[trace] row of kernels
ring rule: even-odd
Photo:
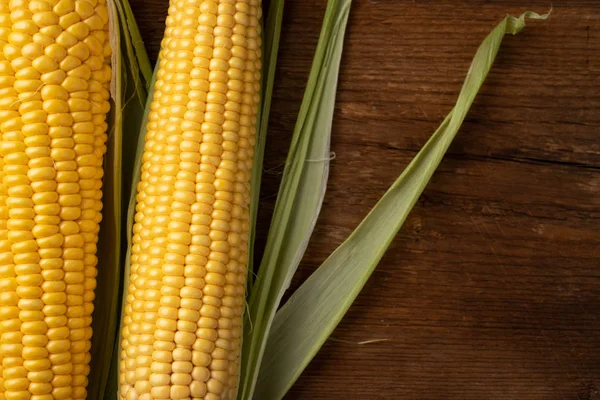
[[[136,384],[136,390],[140,395],[149,392],[154,398],[169,398],[170,394],[169,387],[171,380],[172,364],[177,343],[185,340],[185,333],[177,330],[178,309],[181,303],[180,290],[184,284],[183,272],[184,268],[184,258],[187,254],[189,242],[186,238],[187,224],[178,212],[173,206],[175,202],[191,206],[194,200],[193,192],[189,192],[189,185],[185,185],[185,180],[178,185],[177,177],[179,173],[181,133],[180,118],[176,109],[172,109],[169,115],[172,119],[166,129],[166,149],[161,168],[161,175],[157,189],[159,196],[169,199],[169,203],[165,204],[164,212],[159,211],[155,217],[155,226],[163,225],[163,229],[158,236],[164,239],[165,249],[161,258],[163,277],[161,290],[160,305],[158,312],[159,318],[157,324],[159,328],[154,332],[154,337],[151,369],[152,373],[145,374],[143,381],[148,378],[148,384],[140,385]],[[171,71],[176,66],[168,63],[164,66],[166,71]],[[165,81],[171,83],[172,76],[166,75]],[[171,107],[181,107],[180,105],[171,103]],[[194,183],[188,182],[192,187]],[[172,41],[178,40],[174,37]]]
[[[251,127],[244,131],[239,142],[238,159],[246,161],[246,174],[236,174],[237,186],[241,185],[249,187],[254,149],[256,129],[256,113],[259,101],[261,60],[260,47],[260,27],[257,23],[261,8],[255,4],[249,11],[249,15],[253,16],[251,26],[248,32],[248,57],[244,79],[244,99],[242,109],[244,118],[240,118],[240,122],[245,127]],[[240,348],[243,331],[242,326],[244,306],[243,301],[246,287],[248,258],[248,238],[250,227],[248,204],[250,199],[238,196],[235,202],[242,215],[240,216],[241,224],[238,237],[234,236],[235,241],[240,241],[240,249],[244,249],[238,255],[237,272],[233,264],[228,277],[235,289],[236,296],[232,300],[231,306],[236,314],[231,331],[232,341],[236,345],[236,349]],[[229,358],[235,360],[230,366],[230,397],[235,396],[239,379],[240,352],[238,351]],[[251,76],[249,72],[254,74],[254,82],[250,81]],[[240,166],[244,165],[240,161]]]
[[[3,154],[0,154],[0,258],[0,282],[7,283],[15,279],[14,268],[10,246],[8,239],[7,222],[9,215],[9,210],[6,204],[7,196],[7,189],[4,183],[4,165]],[[10,31],[10,16],[7,2],[0,5],[0,76],[9,76],[13,73],[12,68],[9,62],[4,60],[3,47],[7,42]],[[19,298],[14,289],[2,284],[0,291],[0,301],[4,308],[17,306]],[[0,102],[0,112],[7,110],[12,106],[17,94],[13,87],[7,82],[5,87],[0,88],[3,98]],[[3,350],[0,346],[0,395],[3,399],[5,394],[4,361],[5,355]],[[3,311],[0,315],[0,340],[3,340],[5,323],[10,326],[11,315],[5,315]],[[4,132],[5,124],[0,124],[0,131]]]
[[[70,294],[67,301],[68,308],[67,315],[70,327],[71,353],[73,363],[72,398],[81,399],[86,397],[87,376],[89,372],[89,355],[91,332],[91,315],[93,307],[97,259],[95,253],[100,219],[101,199],[102,158],[105,151],[106,133],[105,115],[108,110],[108,92],[103,84],[110,80],[110,67],[105,63],[110,53],[107,38],[107,7],[102,4],[95,5],[84,0],[74,1],[64,0],[57,5],[63,13],[60,18],[59,24],[64,30],[57,38],[56,46],[49,47],[46,51],[48,57],[52,56],[66,70],[71,82],[64,80],[63,87],[67,90],[69,111],[74,117],[74,124],[70,136],[75,153],[75,169],[77,176],[72,185],[79,184],[79,214],[75,220],[79,228],[70,232],[74,246],[83,251],[76,253],[69,264],[73,278],[68,280],[67,290]],[[81,244],[75,245],[76,238],[81,240]]]
[[[231,388],[230,358],[240,350],[235,348],[239,343],[234,342],[228,333],[235,315],[231,311],[227,303],[230,298],[231,285],[227,283],[228,273],[226,273],[220,287],[222,303],[220,309],[220,317],[218,321],[218,328],[215,332],[217,339],[217,348],[212,352],[213,359],[210,366],[211,373],[210,388],[211,395],[215,396],[219,395],[222,400],[230,397]],[[221,162],[217,177],[221,179],[220,185],[229,190],[225,193],[232,193],[236,187],[230,183],[235,182],[235,176],[237,169],[234,156],[238,148],[237,142],[239,138],[239,115],[241,95],[240,91],[243,91],[243,83],[237,79],[228,79],[227,84],[228,90],[226,94],[228,100],[225,105],[223,129],[223,148],[227,154]],[[239,251],[237,247],[239,243],[229,241],[229,236],[236,235],[234,231],[237,221],[232,213],[232,204],[235,194],[219,204],[218,210],[227,222],[223,237],[219,238],[227,245],[221,245],[223,251],[227,251],[229,256],[228,266],[232,263]],[[245,51],[239,48],[240,40],[236,39],[237,44],[233,49],[232,53],[233,57],[229,57],[230,70],[241,66],[243,69],[243,58],[245,58]],[[231,73],[230,78],[238,78],[240,74]]]
[[[234,194],[229,196],[226,209],[219,210],[228,218],[228,234],[223,238],[228,245],[222,246],[222,250],[228,250],[229,255],[228,268],[239,254],[239,241],[235,240],[239,214],[232,203],[236,197],[236,190],[245,189],[234,184],[238,168],[235,164],[238,147],[240,124],[239,112],[241,108],[240,103],[244,87],[241,80],[243,73],[246,52],[244,48],[245,42],[236,34],[231,42],[233,46],[230,51],[228,76],[229,75],[227,96],[223,136],[223,144],[224,152],[220,170],[221,185],[229,192]],[[236,314],[230,303],[234,302],[235,297],[231,296],[235,291],[230,282],[230,273],[225,273],[223,282],[223,294],[220,312],[217,346],[212,355],[214,359],[211,363],[210,395],[216,398],[226,399],[232,397],[238,381],[233,382],[235,371],[231,364],[238,358],[240,341],[235,339],[231,334],[231,328],[236,318]],[[237,24],[234,28],[234,32],[238,32],[244,29]],[[243,303],[243,293],[238,293],[238,298]]]
[[[186,257],[185,284],[181,291],[181,307],[179,311],[178,329],[184,335],[185,341],[177,344],[179,348],[192,349],[187,370],[173,375],[171,381],[171,398],[202,397],[206,391],[205,379],[208,373],[206,367],[209,361],[209,356],[206,347],[212,344],[203,337],[203,331],[196,328],[203,306],[201,299],[206,286],[203,278],[206,274],[205,268],[210,242],[208,226],[214,198],[209,186],[214,180],[214,166],[202,164],[198,167],[192,163],[202,160],[196,158],[201,146],[202,138],[195,133],[204,121],[207,104],[208,77],[205,70],[209,58],[204,61],[198,60],[203,56],[211,57],[207,48],[205,52],[194,52],[178,53],[179,56],[192,56],[190,75],[190,86],[192,90],[188,93],[182,128],[186,130],[184,134],[183,150],[182,157],[183,166],[195,184],[193,190],[195,202],[190,209],[191,215],[189,231],[191,235],[189,253]],[[192,8],[187,8],[189,16],[193,16],[198,13]],[[178,50],[184,50],[187,43],[182,41]],[[187,25],[197,26],[192,20]],[[179,68],[190,67],[180,63]]]
[[[236,245],[236,251],[230,252],[230,261],[226,278],[226,295],[223,299],[223,305],[227,307],[232,311],[234,316],[230,324],[224,322],[219,330],[219,335],[229,339],[232,347],[228,357],[229,363],[228,398],[235,398],[239,377],[239,360],[241,349],[242,321],[243,316],[248,257],[247,251],[249,223],[248,203],[249,183],[251,176],[251,164],[244,161],[252,160],[256,119],[257,94],[259,89],[258,81],[252,83],[251,78],[260,78],[252,73],[256,70],[251,68],[251,62],[256,59],[260,60],[260,55],[257,56],[253,42],[253,35],[249,35],[248,39],[240,40],[240,46],[244,41],[249,50],[243,52],[241,47],[236,53],[247,58],[244,68],[242,105],[239,111],[239,121],[240,125],[237,156],[239,169],[235,175],[236,179],[236,195],[234,199],[234,207],[232,211],[237,223],[229,237],[230,242]],[[246,15],[241,15],[235,20],[248,22],[247,16],[257,15],[256,7],[249,9],[243,9]],[[236,83],[241,87],[242,82]]]
[[[50,372],[51,362],[68,349],[69,343],[51,340],[46,335],[50,329],[58,329],[66,324],[63,307],[65,295],[53,289],[64,289],[61,280],[44,281],[46,277],[62,278],[55,268],[42,272],[41,266],[61,268],[62,247],[65,238],[59,231],[60,218],[56,216],[60,209],[56,178],[50,148],[49,127],[43,123],[47,122],[48,113],[52,111],[53,105],[42,101],[39,91],[42,82],[40,73],[33,67],[20,68],[15,75],[14,88],[19,94],[23,139],[25,148],[21,158],[23,163],[27,159],[30,196],[34,212],[32,225],[28,236],[23,236],[24,240],[31,240],[35,243],[27,257],[37,260],[37,264],[17,264],[15,269],[20,285],[25,286],[20,291],[20,318],[24,321],[20,331],[23,333],[21,354],[24,360],[23,366],[31,372],[32,367],[38,372]],[[9,39],[10,49],[4,48],[5,55],[9,55],[14,64],[27,64],[31,58],[27,49],[23,47],[31,42],[31,37],[20,31],[13,19],[13,29]],[[39,380],[41,374],[28,374],[28,379],[20,378],[26,387],[13,388],[7,379],[7,396],[12,396],[15,390],[25,390],[38,395],[66,392],[59,389],[54,389],[49,383]],[[13,3],[15,14],[23,10],[24,3]],[[28,360],[38,362],[30,367],[25,364]],[[44,79],[55,79],[50,75],[46,74]],[[13,248],[19,239],[13,238]],[[9,230],[12,221],[24,221],[9,219]],[[23,303],[24,299],[29,299],[29,303]],[[57,365],[63,364],[59,358]],[[52,71],[44,69],[45,74]],[[37,62],[36,67],[43,69]],[[55,354],[50,354],[49,350],[53,350]]]
[[[163,158],[161,180],[171,201],[164,215],[159,215],[164,222],[177,230],[173,235],[169,235],[167,230],[161,234],[166,240],[167,251],[162,259],[169,263],[163,265],[164,278],[161,290],[161,307],[159,311],[159,328],[155,333],[155,337],[152,368],[153,373],[149,378],[149,386],[152,396],[158,398],[168,398],[173,395],[177,395],[177,391],[169,387],[171,380],[171,361],[186,362],[191,357],[187,353],[176,348],[176,344],[186,340],[184,331],[178,332],[178,308],[181,302],[180,290],[185,284],[183,277],[183,263],[188,251],[187,247],[189,240],[185,238],[185,232],[181,232],[188,224],[189,219],[182,215],[179,211],[187,212],[194,200],[193,191],[193,183],[186,184],[185,179],[178,185],[177,177],[180,171],[179,165],[181,160],[179,155],[182,138],[182,129],[179,121],[170,121],[170,125],[165,127],[168,133],[167,138],[166,154]],[[167,89],[164,98],[165,106],[162,110],[169,110],[168,116],[172,118],[181,118],[183,114],[182,101],[190,87],[184,82],[179,81],[177,74],[172,73],[177,67],[177,63],[165,63],[162,70],[170,73],[162,74],[163,84],[161,88]],[[174,32],[170,43],[177,45],[176,36],[181,32]],[[174,86],[180,90],[174,92],[167,90]],[[164,113],[159,112],[158,117],[165,117]],[[172,179],[165,179],[168,175]]]
[[[177,318],[177,332],[174,337],[177,349],[183,356],[174,362],[170,383],[169,398],[178,399],[201,394],[202,388],[198,383],[193,383],[193,374],[199,375],[193,362],[199,357],[194,357],[192,348],[197,340],[196,321],[200,318],[201,300],[204,283],[202,271],[206,258],[198,253],[197,246],[202,245],[198,230],[192,227],[195,215],[208,205],[204,202],[205,198],[196,195],[197,176],[206,172],[199,169],[196,158],[200,147],[200,139],[191,129],[196,128],[195,114],[186,111],[182,115],[181,128],[183,132],[180,147],[181,152],[179,186],[183,190],[176,198],[190,207],[190,212],[185,214],[185,220],[181,221],[181,232],[179,239],[187,252],[184,256],[184,285],[180,291],[180,301]],[[199,76],[194,70],[193,52],[186,51],[187,41],[186,37],[193,37],[193,33],[188,28],[180,42],[172,42],[178,56],[171,66],[177,72],[189,72],[191,76]],[[172,97],[173,103],[179,103],[187,110],[191,108],[205,108],[204,98],[195,93],[190,93],[190,85],[174,84],[171,89],[176,93]],[[198,27],[194,19],[186,18],[177,22],[188,27]],[[192,7],[185,7],[182,14],[193,15],[196,10]],[[189,265],[201,269],[198,271],[190,270]]]
[[[21,333],[20,355],[24,360],[23,366],[30,371],[32,367],[39,371],[50,370],[49,359],[47,329],[60,327],[64,320],[64,314],[50,312],[44,305],[54,305],[64,299],[64,295],[59,297],[51,291],[45,293],[45,289],[52,289],[44,285],[44,278],[40,266],[43,260],[51,260],[60,256],[64,238],[58,231],[58,219],[52,217],[59,209],[58,200],[48,145],[42,135],[24,136],[23,141],[25,148],[23,153],[13,153],[5,158],[8,162],[14,155],[18,157],[20,162],[26,162],[29,186],[13,186],[13,189],[28,188],[27,193],[12,192],[9,184],[9,201],[15,199],[31,201],[34,211],[29,218],[8,218],[9,238],[13,244],[12,250],[23,253],[18,255],[27,258],[27,262],[21,263],[15,256],[15,272],[17,276],[19,301],[19,318],[22,322]],[[12,396],[14,392],[23,390],[36,391],[40,394],[49,394],[53,387],[32,379],[21,378],[22,387],[16,387],[12,379],[6,380],[7,395]],[[26,228],[25,221],[30,226],[27,233],[18,229]],[[5,182],[13,181],[7,173]],[[25,124],[22,131],[30,133]],[[43,340],[34,340],[40,336]],[[39,377],[33,374],[32,378]]]
[[[168,326],[158,319],[158,302],[160,298],[160,287],[162,272],[155,261],[160,259],[165,252],[165,248],[152,246],[153,240],[154,207],[157,203],[156,186],[160,177],[160,169],[164,146],[155,133],[163,126],[158,125],[159,116],[157,110],[168,105],[161,91],[163,86],[162,75],[156,81],[153,106],[159,106],[150,112],[147,130],[141,180],[138,189],[138,203],[134,233],[134,251],[132,255],[132,270],[126,315],[129,311],[130,324],[125,323],[124,331],[123,350],[125,363],[121,367],[121,387],[120,394],[123,398],[142,399],[148,396],[150,366],[159,364],[153,364],[152,349],[154,335],[163,332],[169,333]],[[167,50],[165,46],[170,38],[166,37],[158,59],[162,60]],[[159,329],[152,329],[148,323],[154,323]],[[152,260],[149,251],[154,253]]]
[[[83,245],[83,240],[79,232],[79,227],[75,220],[80,214],[79,208],[81,199],[76,169],[74,143],[72,139],[73,131],[70,127],[73,123],[74,118],[80,118],[79,110],[68,110],[73,103],[68,103],[68,89],[77,89],[66,81],[58,82],[42,87],[40,91],[45,110],[48,114],[46,121],[49,127],[47,133],[50,140],[50,153],[56,173],[56,189],[62,222],[59,227],[64,239],[63,246],[64,254],[56,254],[63,259],[59,269],[53,269],[45,271],[61,281],[56,281],[55,288],[62,282],[62,290],[55,293],[69,293],[66,299],[58,299],[59,295],[55,295],[57,303],[47,307],[53,309],[53,314],[60,318],[61,324],[53,328],[65,332],[58,343],[71,343],[71,332],[66,315],[69,299],[82,289],[83,267],[79,248]],[[41,44],[35,43],[23,48],[23,56],[30,58],[36,57],[32,62],[33,67],[47,76],[63,76],[64,72],[57,63],[64,61],[66,50],[59,45],[45,47],[45,56],[38,53],[44,48]],[[71,389],[73,368],[73,359],[70,352],[71,346],[77,347],[85,345],[79,337],[72,345],[63,347],[61,353],[50,356],[54,381],[58,382],[57,389],[59,396],[72,396],[78,394]],[[70,111],[76,112],[75,116],[67,117]],[[71,75],[83,70],[80,68]]]
[[[83,98],[76,93],[71,93],[70,104],[72,112],[76,111],[89,113],[89,120],[81,119],[74,127],[74,136],[82,199],[81,208],[82,212],[78,222],[84,241],[83,277],[82,312],[83,324],[79,329],[83,334],[83,344],[72,349],[72,354],[86,354],[86,359],[83,363],[75,365],[74,376],[74,398],[85,398],[89,365],[88,355],[91,347],[91,315],[93,311],[94,290],[96,286],[97,267],[97,246],[99,227],[102,217],[102,200],[103,157],[106,151],[107,131],[106,114],[109,109],[109,96],[110,68],[107,64],[110,58],[105,50],[108,43],[108,26],[104,17],[107,12],[106,4],[98,4],[88,19],[95,18],[97,22],[94,28],[100,35],[90,37],[83,41],[90,49],[91,56],[86,62],[91,72],[89,79],[88,91]],[[87,0],[77,0],[74,7],[81,12],[90,13]],[[104,63],[89,62],[100,55],[104,56]],[[80,318],[77,314],[74,318]]]
[[[189,394],[193,397],[205,397],[210,390],[208,383],[210,378],[209,366],[212,361],[211,354],[214,350],[216,337],[216,325],[218,318],[219,288],[214,278],[218,272],[220,261],[210,259],[212,254],[211,249],[215,239],[219,239],[213,227],[219,224],[213,205],[217,202],[217,192],[215,184],[217,169],[222,151],[221,127],[223,110],[219,100],[223,90],[221,86],[224,77],[214,70],[210,73],[208,68],[214,67],[214,57],[218,57],[220,52],[217,47],[220,43],[219,31],[215,29],[218,9],[213,2],[203,2],[199,19],[201,27],[195,37],[194,62],[195,70],[192,74],[192,86],[196,93],[194,99],[200,100],[200,108],[194,100],[189,105],[192,110],[187,113],[191,121],[198,123],[201,134],[199,151],[201,155],[202,167],[196,178],[197,218],[199,229],[194,230],[196,249],[202,249],[202,257],[206,267],[202,269],[204,286],[198,295],[202,296],[197,305],[201,305],[197,322],[196,339],[193,345],[193,358],[194,370],[192,376],[193,380]]]
[[[58,388],[60,395],[73,396],[71,386],[73,382],[72,374],[74,370],[71,353],[71,346],[82,346],[81,342],[71,343],[71,331],[69,327],[68,314],[69,298],[77,293],[80,287],[72,285],[83,280],[83,267],[79,250],[83,244],[83,239],[79,232],[79,225],[74,221],[80,215],[79,208],[81,203],[76,162],[75,144],[71,138],[73,134],[72,128],[58,125],[54,122],[59,114],[69,112],[67,104],[66,109],[48,109],[48,114],[46,122],[49,126],[47,133],[50,140],[50,153],[56,173],[56,190],[61,217],[56,222],[64,239],[62,254],[57,252],[54,262],[47,262],[46,267],[59,267],[46,270],[48,280],[54,279],[56,303],[48,307],[56,317],[61,317],[61,325],[53,328],[64,334],[60,336],[59,343],[68,343],[59,354],[51,356],[53,379],[59,382]],[[44,103],[58,100],[66,105],[67,96],[65,88],[55,85],[51,85],[43,88],[40,92]],[[61,293],[68,293],[65,299],[59,299]]]

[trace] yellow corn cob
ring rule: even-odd
[[[148,123],[141,178],[138,188],[130,281],[126,298],[120,370],[120,399],[177,399],[234,400],[237,392],[248,250],[249,212],[249,193],[261,67],[260,0],[172,0],[167,17],[165,35],[159,56],[159,69]]]
[[[0,188],[0,358],[2,369],[1,399],[57,400],[62,399],[85,399],[90,358],[91,318],[93,306],[96,271],[96,246],[101,216],[102,159],[106,149],[106,114],[109,108],[110,52],[108,37],[108,11],[105,0],[0,0],[0,150],[2,183]]]

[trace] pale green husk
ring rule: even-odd
[[[253,393],[268,333],[277,308],[304,253],[321,207],[326,186],[329,168],[329,147],[338,73],[343,45],[343,39],[351,2],[350,0],[333,0],[328,3],[320,38],[298,119],[296,124],[268,237],[266,247],[249,300],[249,305],[244,326],[244,342],[242,350],[241,379],[238,399],[251,400]]]
[[[429,181],[459,129],[492,65],[505,34],[517,34],[525,25],[525,18],[544,19],[548,17],[529,12],[517,18],[508,16],[486,37],[475,55],[454,109],[450,113],[418,154],[358,227],[300,287],[277,313],[270,331],[269,337],[259,375],[254,398],[262,400],[273,400],[282,398],[330,335],[363,287]],[[315,181],[311,191],[318,190],[319,181]],[[301,193],[310,199],[310,189]],[[283,269],[296,266],[278,265]],[[288,201],[285,206],[290,207],[294,204]],[[296,229],[292,223],[288,229]],[[287,200],[281,197],[278,202]],[[280,288],[288,285],[282,283]]]
[[[135,150],[140,126],[147,98],[150,64],[129,4],[127,0],[118,0],[108,3],[111,15],[113,58],[113,100],[108,118],[109,130],[104,166],[103,199],[103,219],[99,233],[98,254],[98,271],[95,306],[92,325],[93,332],[91,353],[92,357],[87,400],[96,400],[106,397],[115,398],[107,388],[116,341],[119,320],[124,258],[123,243],[125,201],[129,196],[132,166],[132,154]]]

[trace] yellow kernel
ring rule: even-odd
[[[78,22],[71,25],[66,28],[66,32],[70,33],[71,34],[76,38],[79,40],[83,40],[88,36],[90,28],[85,22]],[[76,18],[79,19],[79,17]]]
[[[53,8],[54,12],[61,16],[67,14],[71,12],[75,9],[73,0],[60,0]]]
[[[48,46],[54,43],[56,37],[62,32],[62,28],[57,24],[40,28],[40,32],[34,34],[32,38],[34,43],[44,46]]]
[[[16,378],[14,379],[9,379],[5,380],[4,385],[5,389],[9,391],[21,391],[26,390],[29,385],[29,380],[25,378]]]
[[[74,12],[70,12],[70,13],[64,15],[60,17],[59,21],[59,25],[64,29],[66,30],[70,27],[80,22],[80,18],[78,14]]]
[[[66,31],[61,32],[56,39],[56,43],[64,47],[69,49],[70,48],[78,43],[78,39],[72,34]]]
[[[51,11],[45,11],[43,12],[35,13],[32,18],[34,23],[39,27],[43,27],[55,25],[59,23],[59,16],[55,13]]]
[[[45,55],[57,62],[60,62],[64,60],[64,59],[67,55],[67,51],[64,47],[59,44],[55,43],[54,43],[46,47],[44,51]]]
[[[196,340],[196,336],[193,332],[189,332],[179,331],[175,333],[174,342],[179,346],[192,346]]]
[[[30,18],[19,20],[17,21],[15,17],[15,13],[13,13],[13,19],[12,32],[18,32],[23,34],[32,35],[37,32],[38,28],[35,24]],[[33,17],[32,13],[26,12],[22,15],[29,17],[29,16]],[[10,36],[9,39],[10,41]]]
[[[92,15],[92,16],[86,19],[83,22],[88,30],[87,32],[89,32],[89,30],[94,31],[98,31],[103,29],[105,25],[105,23],[102,18],[98,15]]]
[[[193,349],[197,352],[202,353],[210,353],[213,351],[214,347],[214,343],[211,341],[201,338],[197,338],[194,343],[193,345]],[[194,365],[199,365],[195,363],[194,363]]]
[[[67,55],[60,63],[60,68],[65,71],[69,71],[81,65],[82,61],[78,58],[72,55]]]
[[[50,99],[52,100],[47,100],[43,102],[43,109],[46,113],[50,114],[63,113],[67,113],[70,111],[68,103],[66,101],[59,99]]]
[[[81,42],[78,42],[78,43],[74,45],[68,49],[68,54],[77,58],[81,61],[83,61],[87,60],[90,55],[90,51],[88,47],[85,43]]]
[[[169,399],[170,393],[170,387],[166,385],[162,386],[152,387],[151,392],[151,398],[158,399]]]
[[[61,86],[69,92],[75,92],[85,90],[87,89],[88,85],[86,81],[82,79],[74,77],[68,76],[63,81]]]
[[[76,1],[75,4],[75,11],[81,18],[83,20],[89,17],[94,14],[94,8],[90,2],[86,1]]]
[[[189,398],[190,394],[190,388],[186,385],[174,384],[170,389],[170,399],[182,399]],[[190,380],[191,382],[191,377]]]
[[[68,93],[65,89],[58,85],[45,85],[41,90],[41,95],[43,100],[57,99],[64,100],[68,100]]]
[[[42,75],[41,80],[45,85],[58,85],[62,83],[65,78],[66,75],[64,71],[60,70],[56,70],[51,72],[45,73]]]
[[[190,395],[195,398],[202,398],[206,395],[207,391],[207,385],[203,382],[198,380],[194,380],[189,386],[190,390]]]
[[[106,24],[107,24],[109,20],[109,16],[107,7],[106,6],[96,7],[95,11],[100,17],[105,25]]]
[[[215,379],[209,379],[207,383],[207,388],[209,392],[217,395],[221,395],[222,394],[224,389],[224,385],[222,383]]]

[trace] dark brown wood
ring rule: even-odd
[[[286,399],[324,399],[591,400],[600,398],[600,0],[534,0],[523,6],[521,1],[449,0],[429,1],[355,0],[351,14],[339,88],[333,134],[333,150],[337,154],[320,220],[293,287],[307,277],[362,219],[451,109],[478,44],[506,13],[517,14],[528,9],[544,13],[552,2],[555,10],[548,22],[532,22],[519,36],[506,38],[496,63],[454,144],[403,228],[351,310]],[[287,4],[266,159],[258,245],[262,249],[286,150],[302,97],[326,1],[288,0]],[[133,0],[133,7],[152,57],[158,52],[167,0]],[[385,342],[360,345],[355,342],[384,338]]]

